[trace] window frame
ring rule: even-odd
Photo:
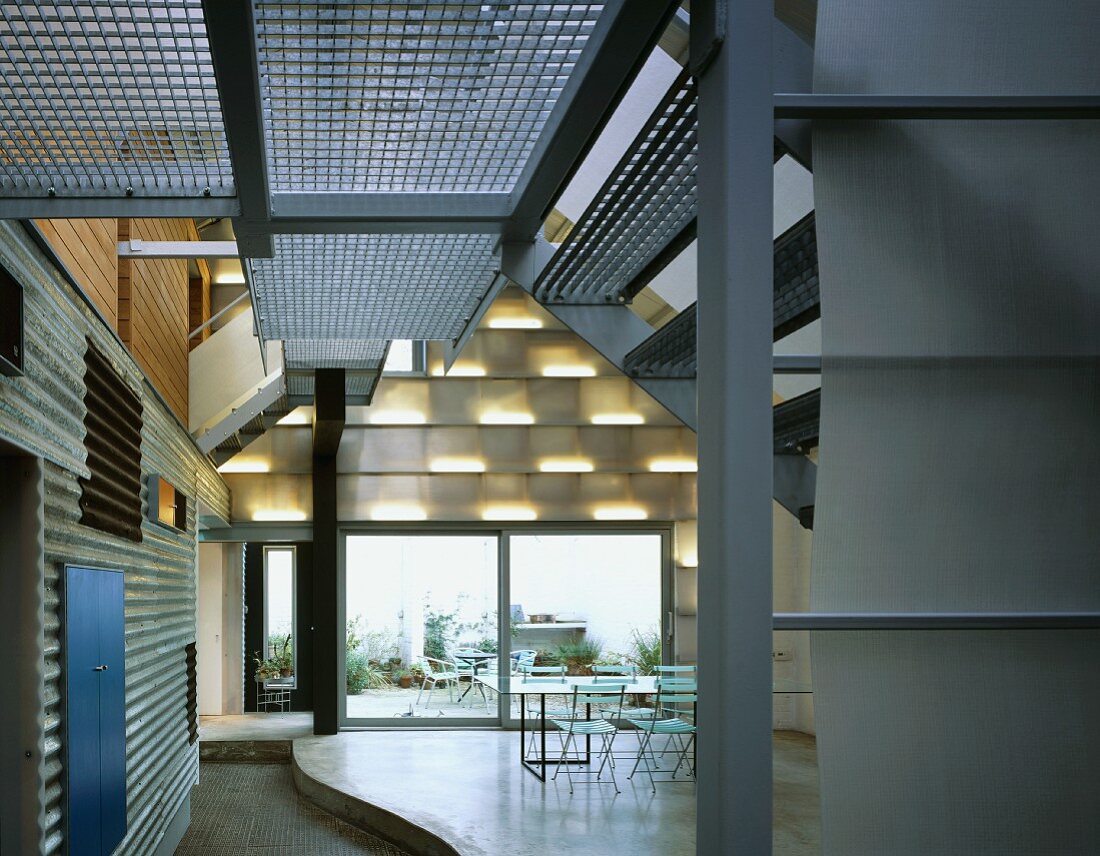
[[[271,685],[297,690],[298,664],[297,658],[298,650],[297,630],[298,626],[297,581],[297,549],[296,545],[276,544],[264,544],[263,549],[263,605],[261,619],[263,634],[263,647],[264,657],[269,656],[269,629],[268,616],[270,592],[269,563],[268,556],[270,552],[285,552],[291,555],[291,628],[293,672],[289,685],[284,682],[288,679],[280,678],[276,681],[268,679],[263,682],[265,688]]]

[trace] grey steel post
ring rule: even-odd
[[[772,853],[771,671],[772,625],[772,237],[773,182],[772,35],[773,3],[769,0],[710,0],[692,4],[691,63],[699,81],[698,352],[699,516],[699,728],[697,852],[706,856],[755,856]]]

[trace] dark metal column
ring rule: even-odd
[[[313,678],[314,734],[336,734],[338,729],[340,693],[339,678],[339,658],[341,654],[341,617],[338,613],[338,540],[336,486],[336,458],[345,418],[345,373],[343,369],[321,369],[316,371],[313,434]]]
[[[692,66],[699,79],[698,353],[699,515],[699,765],[697,853],[718,856],[755,856],[772,852],[771,686],[772,608],[772,229],[773,189],[772,0],[709,0],[692,6]]]

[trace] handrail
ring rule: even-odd
[[[189,334],[188,339],[193,339],[200,333],[218,320],[230,310],[234,308],[250,295],[250,291],[246,289],[228,304],[212,316]]]

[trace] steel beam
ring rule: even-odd
[[[1100,119],[1100,96],[1091,96],[897,95],[835,94],[797,92],[774,94],[774,119],[868,120],[881,119],[982,120],[1029,120]]]
[[[264,228],[272,214],[263,119],[262,97],[251,0],[202,0],[211,56],[218,88],[240,209],[239,217],[234,220],[234,230],[242,255],[246,257],[273,257],[273,241]]]
[[[1093,630],[1100,629],[1100,612],[967,612],[963,613],[778,613],[773,615],[774,630],[991,630]]]
[[[514,207],[505,233],[508,238],[529,239],[537,232],[557,197],[570,179],[644,62],[652,46],[656,44],[679,4],[665,0],[614,0],[607,4],[583,53],[554,107],[513,191]]]
[[[91,196],[87,197],[63,197],[7,197],[0,199],[0,219],[76,219],[99,218],[215,218],[236,216],[241,212],[237,198],[229,197],[128,197]]]
[[[699,726],[707,737],[707,751],[698,761],[697,853],[703,856],[758,856],[772,852],[772,486],[773,176],[773,0],[699,0],[692,4],[691,57],[699,76],[698,247],[698,386],[700,403],[698,501],[699,581]]]
[[[773,356],[773,374],[821,374],[821,355],[812,355],[778,354]]]
[[[117,250],[119,258],[153,259],[199,259],[222,258],[240,258],[236,241],[145,241],[137,239],[118,242]]]
[[[450,342],[446,342],[443,349],[444,361],[444,372],[449,371],[474,333],[496,297],[508,282],[508,278],[502,274],[497,272],[474,312],[465,322],[462,330],[457,338]]]

